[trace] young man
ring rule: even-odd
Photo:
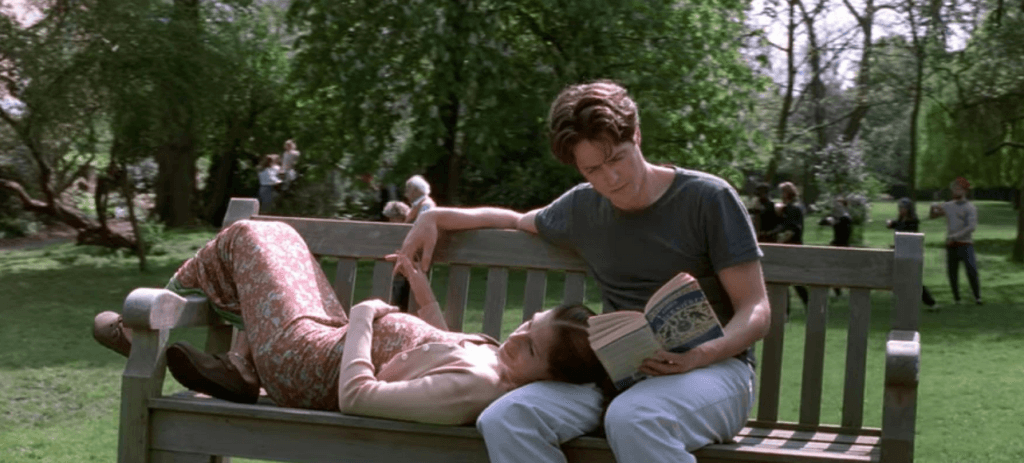
[[[950,185],[952,200],[942,203],[931,204],[929,218],[935,218],[943,216],[947,217],[947,236],[946,240],[947,256],[947,272],[955,303],[960,304],[958,281],[959,262],[964,263],[969,282],[977,305],[981,305],[980,286],[975,255],[973,245],[972,235],[977,226],[977,211],[975,206],[965,198],[970,186],[969,182],[963,177],[957,177]]]
[[[724,325],[725,336],[683,354],[661,352],[644,363],[643,370],[653,376],[624,391],[610,403],[604,423],[608,440],[618,461],[696,461],[690,452],[707,444],[729,440],[745,425],[753,400],[754,365],[748,350],[769,331],[770,313],[754,230],[739,196],[724,180],[705,173],[650,164],[642,155],[638,112],[625,89],[609,81],[567,87],[554,102],[549,117],[551,145],[556,158],[577,168],[589,183],[578,185],[547,206],[524,214],[501,208],[434,208],[420,217],[406,238],[402,252],[414,256],[421,254],[421,266],[428,267],[439,231],[479,228],[515,228],[536,234],[555,244],[573,249],[585,259],[601,289],[604,306],[616,310],[641,310],[653,292],[678,273],[684,270],[697,278]],[[493,462],[551,462],[566,461],[558,445],[599,427],[604,404],[602,394],[592,387],[542,381],[510,392],[486,409],[477,422]]]

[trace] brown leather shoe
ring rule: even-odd
[[[104,346],[126,357],[130,354],[132,340],[131,335],[131,330],[125,327],[122,322],[122,318],[120,314],[112,311],[105,311],[95,316],[94,321],[93,333],[94,339]]]
[[[175,379],[184,386],[191,390],[229,401],[243,403],[255,403],[259,397],[260,385],[258,377],[250,365],[238,354],[209,354],[201,351],[185,342],[176,342],[166,350],[167,365]]]

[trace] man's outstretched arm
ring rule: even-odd
[[[419,262],[420,269],[425,272],[430,266],[439,231],[453,231],[486,228],[494,228],[517,229],[536,234],[535,216],[539,210],[534,210],[524,214],[508,209],[492,207],[468,208],[439,208],[430,209],[422,214],[414,224],[404,241],[400,252],[415,262]]]

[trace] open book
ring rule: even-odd
[[[658,350],[683,353],[707,341],[724,336],[722,326],[695,278],[685,273],[681,273],[665,284],[650,298],[643,313],[632,311],[620,311],[594,316],[589,319],[589,342],[617,389],[622,390],[647,377],[639,368],[645,358],[650,358]]]

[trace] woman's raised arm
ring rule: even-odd
[[[404,255],[397,253],[386,257],[387,261],[395,262],[395,269],[408,280],[413,295],[419,307],[415,314],[431,325],[443,330],[447,331],[448,327],[441,312],[440,307],[425,274]]]

